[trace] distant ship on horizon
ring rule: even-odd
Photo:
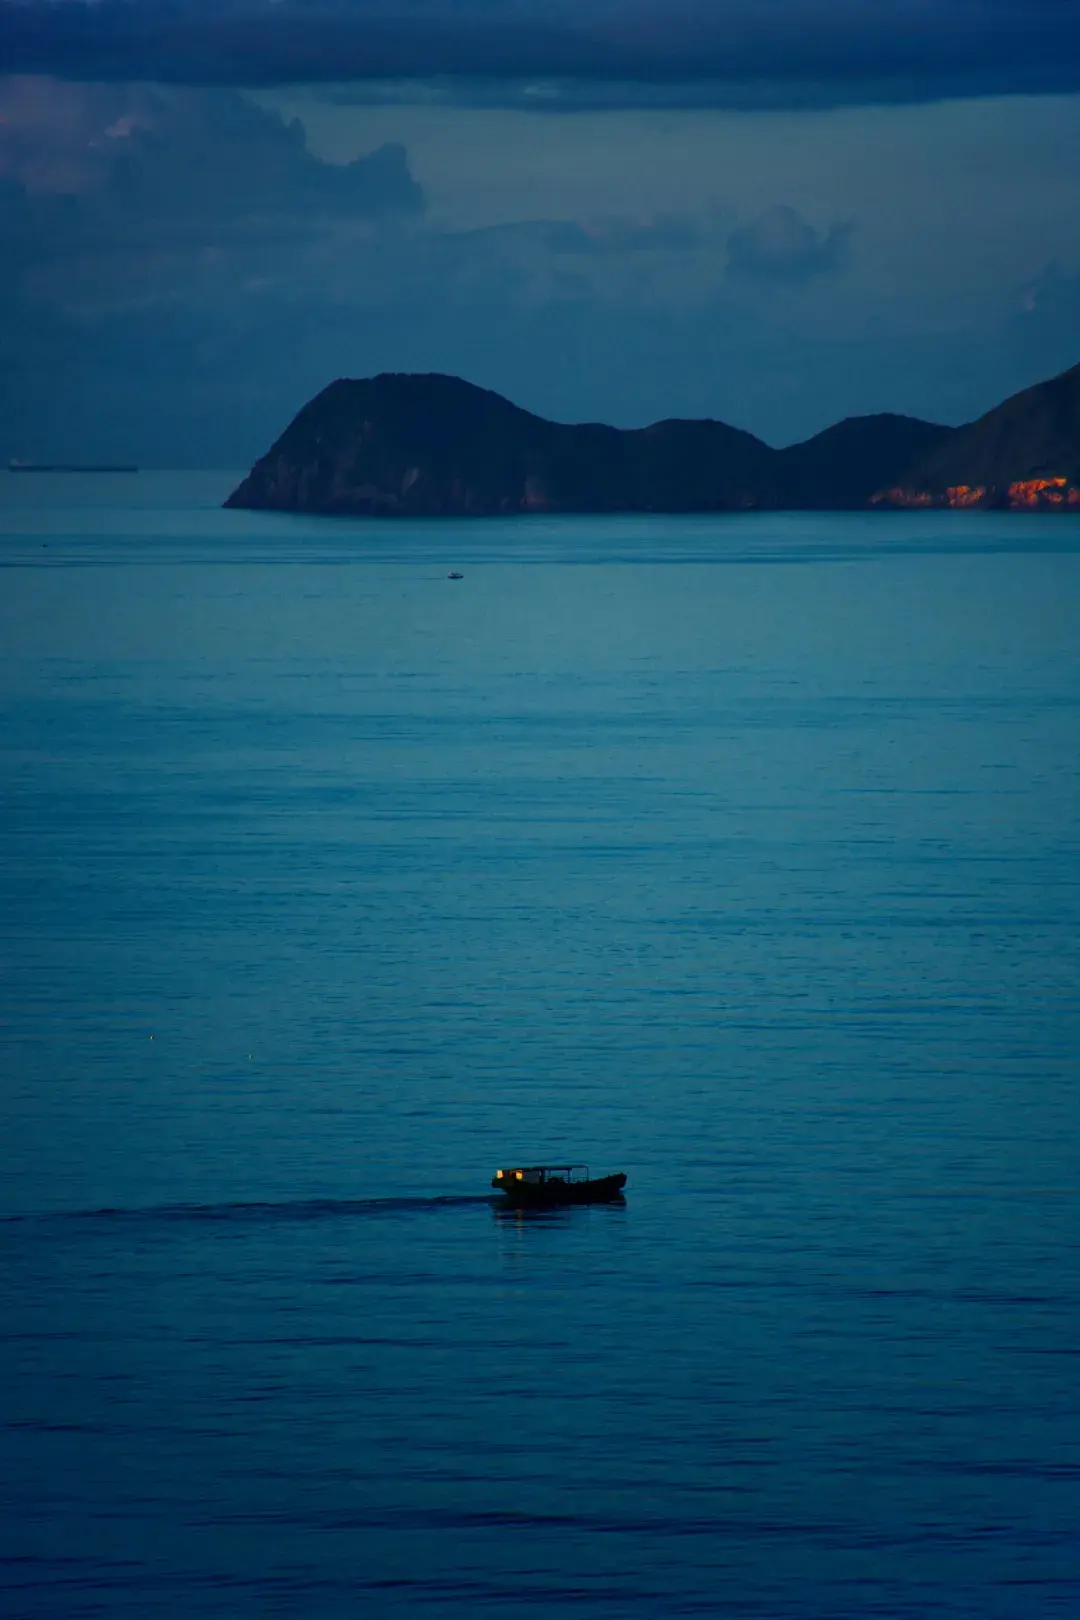
[[[12,458],[8,464],[8,470],[12,472],[31,473],[54,472],[87,473],[134,473],[139,471],[138,465],[130,464],[104,463],[41,463]]]

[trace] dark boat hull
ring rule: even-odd
[[[517,1207],[537,1208],[573,1204],[605,1203],[620,1200],[627,1178],[625,1174],[620,1173],[592,1180],[576,1182],[547,1182],[540,1184],[514,1183],[505,1187],[503,1193],[505,1203]]]

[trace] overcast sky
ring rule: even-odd
[[[389,370],[453,370],[551,416],[641,423],[667,415],[715,415],[779,443],[806,436],[842,416],[887,408],[957,422],[1080,358],[1080,5],[1059,0],[727,0],[683,5],[586,0],[322,4],[317,0],[133,0],[126,4],[0,3],[0,59],[17,71],[0,82],[0,456],[129,456],[150,464],[242,465],[260,451],[309,395],[335,376]]]

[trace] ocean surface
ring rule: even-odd
[[[978,513],[605,518],[386,524],[221,512],[230,475],[14,476],[0,474],[0,1217],[0,1607],[6,1620],[485,1617],[1046,1620],[1080,1614],[1080,519]],[[545,1158],[628,1172],[626,1204],[515,1217],[492,1206],[493,1170]]]

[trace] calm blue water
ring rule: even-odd
[[[1051,1617],[1080,1611],[1080,1098],[1080,522],[977,514],[555,520],[388,526],[218,512],[227,476],[133,478],[0,478],[2,1202],[2,1611],[9,1617],[505,1617],[552,1612],[592,1620],[699,1615],[809,1620],[894,1616]],[[486,1197],[496,1166],[551,1155],[629,1172],[626,1206],[507,1218]]]

